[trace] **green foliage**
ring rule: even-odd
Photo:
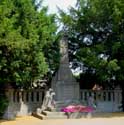
[[[0,95],[0,117],[1,119],[3,115],[4,113],[4,112],[8,105],[8,101],[6,97],[5,96],[1,90]]]
[[[77,46],[79,47],[73,47],[74,51],[76,51],[76,55],[74,57],[72,52],[71,58],[72,57],[76,58],[80,63],[81,61],[86,68],[87,66],[87,70],[92,70],[92,73],[95,73],[95,77],[96,75],[99,80],[99,83],[105,83],[111,82],[110,80],[114,77],[115,82],[121,83],[123,82],[119,82],[124,80],[124,62],[123,64],[124,57],[123,53],[124,53],[124,22],[124,4],[123,0],[105,0],[107,1],[101,0],[78,0],[76,8],[72,8],[70,9],[68,14],[67,14],[62,11],[60,11],[60,21],[63,22],[64,27],[64,31],[67,32],[72,45],[73,44],[74,46],[74,42],[79,45]]]
[[[45,46],[49,49],[47,46],[54,44],[53,43],[56,39],[56,34],[57,26],[55,20],[56,16],[54,15],[48,15],[47,12],[47,7],[43,7],[40,5],[41,9],[37,11],[37,9],[39,5],[35,5],[36,1],[34,0],[33,1],[29,0],[1,0],[0,3],[0,56],[0,83],[4,84],[9,83],[13,83],[22,87],[30,87],[31,83],[36,79],[38,78],[42,78],[48,71],[49,64],[47,62],[47,58],[49,57],[45,57],[45,53],[44,48]]]

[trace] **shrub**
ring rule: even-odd
[[[2,92],[0,92],[0,117],[1,119],[3,115],[7,106],[8,106],[8,101],[4,93]]]

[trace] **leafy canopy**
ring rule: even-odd
[[[57,27],[55,19],[55,15],[48,15],[47,12],[47,7],[42,7],[42,4],[36,2],[38,1],[34,0],[1,0],[0,3],[0,56],[0,82],[1,84],[5,84],[9,83],[18,85],[24,87],[29,87],[34,80],[38,78],[42,78],[48,71],[49,66],[46,58],[49,58],[44,56],[45,54],[44,47],[51,46],[54,41],[55,41],[56,37],[56,33]],[[40,9],[39,11],[39,7],[40,5]]]
[[[124,48],[124,4],[123,0],[78,0],[76,8],[72,7],[69,11],[69,13],[66,13],[61,10],[60,11],[60,21],[63,22],[63,29],[68,35],[71,42],[70,43],[70,49],[74,51],[70,51],[70,61],[72,61],[72,63],[75,58],[78,62],[81,62],[86,70],[82,73],[86,73],[88,71],[89,71],[96,76],[96,81],[98,81],[98,83],[112,83],[111,80],[115,80],[116,83],[119,83],[124,80],[124,71],[123,69],[124,65],[123,60],[124,62],[124,54],[123,56]]]

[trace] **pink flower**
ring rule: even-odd
[[[61,109],[62,112],[91,112],[95,109],[93,107],[85,106],[80,105],[74,106],[75,105],[70,105]]]

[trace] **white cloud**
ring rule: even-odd
[[[43,1],[43,5],[47,6],[45,5],[49,6],[49,13],[57,13],[57,7],[55,6],[57,6],[65,11],[67,11],[67,10],[70,6],[74,6],[76,4],[76,0],[45,0]]]

